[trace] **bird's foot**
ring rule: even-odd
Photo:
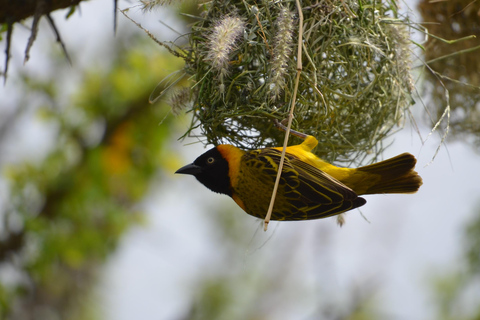
[[[285,132],[287,131],[287,127],[286,124],[288,123],[288,119],[285,119],[280,122],[276,119],[274,119],[274,123],[276,127]],[[290,133],[293,135],[298,137],[304,140],[308,137],[308,135],[297,131],[292,129],[290,129]]]

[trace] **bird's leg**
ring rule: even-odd
[[[296,136],[304,140],[301,144],[302,148],[306,149],[305,150],[310,152],[312,150],[318,145],[318,140],[314,137],[291,129],[290,132],[291,134]],[[276,119],[274,119],[274,122],[275,126],[282,130],[286,132],[287,128],[284,123],[284,122],[288,120],[286,119],[281,122],[280,122]]]
[[[274,123],[276,127],[285,132],[287,131],[287,128],[284,123],[285,121],[286,123],[287,119],[285,119],[280,122],[276,119],[274,119]],[[290,133],[293,135],[298,137],[304,140],[308,137],[308,135],[294,130],[292,129],[290,129]]]

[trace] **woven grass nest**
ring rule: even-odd
[[[362,162],[367,154],[377,155],[382,149],[381,141],[402,121],[405,112],[412,102],[411,91],[409,36],[405,21],[398,15],[396,2],[358,0],[300,1],[304,18],[303,29],[302,68],[295,106],[293,129],[315,136],[320,143],[315,151],[318,156],[330,161]],[[183,90],[176,92],[171,100],[173,109],[179,108],[186,95],[193,101],[188,110],[193,116],[191,125],[186,135],[201,132],[199,136],[205,144],[228,143],[246,149],[283,145],[284,133],[275,128],[273,121],[287,119],[293,93],[296,73],[299,16],[295,1],[225,1],[207,1],[199,22],[195,23],[189,36],[189,47],[184,49],[185,71],[193,84]]]

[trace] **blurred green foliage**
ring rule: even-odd
[[[466,231],[466,254],[469,266],[470,271],[479,275],[480,277],[480,208],[477,212],[477,217],[467,226]]]
[[[436,313],[435,319],[442,320],[480,320],[480,216],[480,209],[477,209],[473,219],[467,225],[464,230],[463,241],[463,249],[461,253],[460,267],[453,270],[443,272],[434,277],[433,281],[433,295],[435,299]]]
[[[111,70],[104,72],[90,70],[84,74],[81,85],[73,96],[66,99],[62,94],[62,84],[54,77],[45,81],[24,78],[24,90],[34,97],[38,94],[50,100],[36,111],[38,118],[52,128],[57,128],[54,146],[42,161],[35,160],[11,165],[2,171],[9,181],[10,201],[1,221],[2,235],[0,242],[0,268],[15,270],[15,280],[0,283],[0,319],[47,319],[49,315],[62,319],[80,319],[82,314],[89,320],[91,315],[82,310],[83,300],[91,288],[98,267],[116,247],[121,236],[132,224],[143,221],[138,206],[158,169],[171,159],[162,156],[172,129],[172,117],[168,116],[169,108],[162,104],[148,105],[148,97],[158,81],[172,71],[181,67],[182,61],[167,54],[149,51],[145,45],[137,41],[130,49],[117,51]]]

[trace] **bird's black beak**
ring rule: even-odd
[[[177,174],[184,174],[195,175],[201,173],[202,169],[201,167],[196,165],[192,163],[182,167],[175,172]]]

